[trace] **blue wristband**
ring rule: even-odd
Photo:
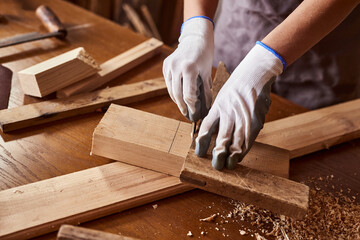
[[[191,17],[185,21],[184,22],[181,27],[180,35],[182,33],[183,25],[188,21],[195,18],[203,18],[208,20],[211,21],[211,22],[214,28],[215,26],[215,25],[212,19],[206,16],[195,16]]]
[[[283,72],[286,68],[287,64],[285,60],[274,50],[265,44],[260,41],[258,41],[255,43],[263,47],[272,53],[278,58],[280,59],[283,65]]]

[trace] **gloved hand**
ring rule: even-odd
[[[238,66],[224,85],[219,92],[208,114],[202,122],[196,142],[196,154],[201,157],[206,155],[210,142],[211,136],[216,130],[219,124],[218,135],[216,141],[216,145],[213,150],[212,166],[216,169],[220,170],[225,166],[229,169],[234,169],[237,163],[242,160],[251,147],[256,138],[263,126],[271,101],[270,97],[271,85],[277,76],[282,73],[286,66],[285,61],[273,50],[261,42],[257,43]]]
[[[212,98],[211,89],[212,80],[211,79],[211,74],[214,51],[214,44],[213,23],[209,18],[202,16],[197,16],[190,19],[183,23],[181,37],[180,35],[178,48],[168,57],[165,60],[163,64],[163,73],[169,94],[172,99],[178,106],[182,114],[192,121],[198,121],[206,116],[210,107]]]

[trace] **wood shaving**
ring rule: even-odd
[[[199,221],[206,222],[213,222],[217,216],[217,214],[214,214],[210,216],[202,219],[199,219]]]
[[[232,218],[238,218],[242,221],[247,221],[258,230],[255,234],[256,240],[265,240],[265,236],[271,239],[296,240],[318,240],[347,239],[351,240],[360,239],[360,203],[356,201],[356,196],[346,196],[340,191],[335,194],[327,192],[316,186],[310,190],[309,211],[303,220],[298,220],[292,219],[283,215],[274,214],[267,210],[256,208],[255,206],[238,202],[232,202],[235,206],[231,214]],[[335,176],[331,175],[330,177],[322,178],[320,181],[332,180]]]

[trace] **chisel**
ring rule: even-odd
[[[36,16],[40,19],[42,23],[48,31],[50,33],[42,34],[37,32],[33,32],[25,34],[18,35],[0,40],[0,48],[18,44],[37,40],[54,37],[61,39],[65,38],[67,34],[67,31],[53,11],[47,6],[41,4],[36,10]]]

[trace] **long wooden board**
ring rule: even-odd
[[[360,99],[355,100],[316,110],[300,114],[290,117],[266,123],[256,140],[258,142],[269,144],[288,150],[291,158],[302,156],[310,153],[324,149],[329,149],[331,146],[355,139],[360,137]]]
[[[80,47],[46,60],[23,70],[18,73],[20,83],[25,94],[38,97],[42,97],[68,86],[74,83],[97,73],[100,69],[99,65],[95,61],[82,47]]]
[[[182,166],[190,147],[192,141],[190,136],[191,130],[191,124],[134,109],[128,107],[112,104],[105,114],[93,133],[92,154],[101,156],[164,173],[178,177]],[[278,175],[284,177],[288,177],[289,163],[289,158],[288,151],[264,144],[256,143],[241,164],[259,170]]]
[[[278,213],[287,215],[296,218],[301,218],[305,216],[308,208],[309,192],[309,188],[305,185],[280,177],[276,176],[240,165],[233,170],[229,170],[225,169],[221,171],[213,169],[208,158],[200,158],[196,156],[193,145],[190,150],[183,167],[181,171],[180,180],[201,189],[225,196],[271,210]]]
[[[27,127],[49,122],[77,115],[93,112],[100,108],[107,107],[112,103],[124,104],[128,104],[147,99],[153,97],[166,94],[167,92],[165,83],[163,78],[159,78],[141,82],[113,87],[104,89],[89,93],[80,94],[72,97],[61,99],[50,100],[9,109],[0,110],[0,126],[3,132],[6,132]]]
[[[122,74],[149,59],[158,53],[159,53],[163,43],[155,38],[152,38],[136,46],[113,58],[107,61],[100,65],[101,69],[98,73],[69,86],[58,91],[57,92],[57,97],[67,97],[75,95],[80,93],[93,91],[94,90],[117,77]]]
[[[57,235],[57,240],[140,240],[133,238],[110,233],[96,230],[80,227],[68,225],[67,226],[66,224],[61,226]]]
[[[117,212],[190,190],[190,186],[180,183],[178,178],[122,163],[116,162],[61,176],[1,191],[0,196],[0,239],[21,239],[34,237],[57,230],[63,224],[77,224],[105,216]]]

